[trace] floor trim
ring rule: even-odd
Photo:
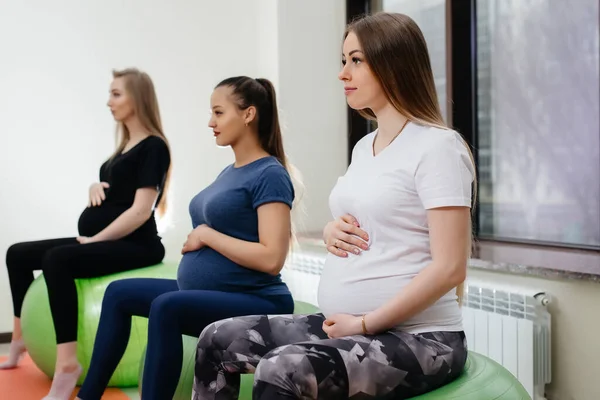
[[[12,332],[3,332],[5,333],[0,333],[0,344],[3,343],[10,343],[12,338]]]

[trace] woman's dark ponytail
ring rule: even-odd
[[[255,80],[266,90],[268,103],[263,111],[263,115],[259,115],[259,133],[263,148],[270,154],[275,157],[281,162],[283,166],[287,168],[287,161],[284,150],[283,143],[283,139],[279,120],[276,94],[274,86],[270,80],[263,78],[259,78]]]
[[[258,135],[261,146],[266,152],[277,159],[286,169],[291,177],[295,193],[292,221],[292,245],[295,244],[296,236],[295,236],[298,214],[305,214],[303,205],[301,201],[304,191],[304,187],[300,173],[287,159],[284,149],[275,88],[270,80],[263,78],[254,79],[246,76],[239,76],[226,79],[219,83],[216,87],[228,86],[232,89],[232,93],[237,99],[237,105],[242,111],[252,106],[256,107],[258,120]]]

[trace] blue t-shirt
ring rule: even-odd
[[[280,202],[287,204],[291,209],[294,196],[294,189],[288,172],[275,157],[265,157],[238,168],[230,165],[221,172],[215,181],[194,197],[188,206],[194,229],[204,223],[221,233],[244,241],[259,242],[258,221],[257,208],[265,203]],[[197,251],[185,253],[179,265],[177,277],[179,288],[183,290],[208,290],[250,293],[264,295],[278,295],[291,293],[279,275],[275,276],[244,267],[232,261],[209,247],[205,247]]]

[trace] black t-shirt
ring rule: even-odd
[[[105,190],[106,199],[98,206],[91,206],[85,209],[79,218],[78,229],[81,236],[93,236],[104,229],[125,211],[133,205],[136,190],[140,188],[152,187],[158,189],[158,204],[163,194],[163,190],[170,162],[169,150],[165,142],[158,136],[149,136],[141,141],[129,150],[105,162],[100,169],[100,181],[109,183],[110,187]],[[129,239],[158,239],[156,224],[153,211],[151,217],[135,231],[125,238]]]

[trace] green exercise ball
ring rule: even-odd
[[[531,400],[531,398],[523,386],[509,371],[499,364],[491,359],[475,352],[469,351],[467,361],[463,373],[455,380],[449,384],[431,392],[413,398],[410,400],[506,400]]]
[[[154,266],[118,273],[96,278],[75,279],[78,297],[77,357],[83,368],[83,372],[78,381],[78,385],[82,384],[88,371],[99,321],[104,292],[111,282],[122,279],[135,278],[164,278],[175,279],[177,266],[173,264],[162,263]],[[46,284],[42,273],[32,284],[28,290],[24,300],[21,316],[24,343],[32,360],[48,377],[53,378],[56,359],[56,337],[49,305]],[[147,318],[134,317],[131,331],[130,340],[124,355],[109,383],[110,387],[124,387],[137,386],[138,380],[139,361],[143,354],[147,339]]]

